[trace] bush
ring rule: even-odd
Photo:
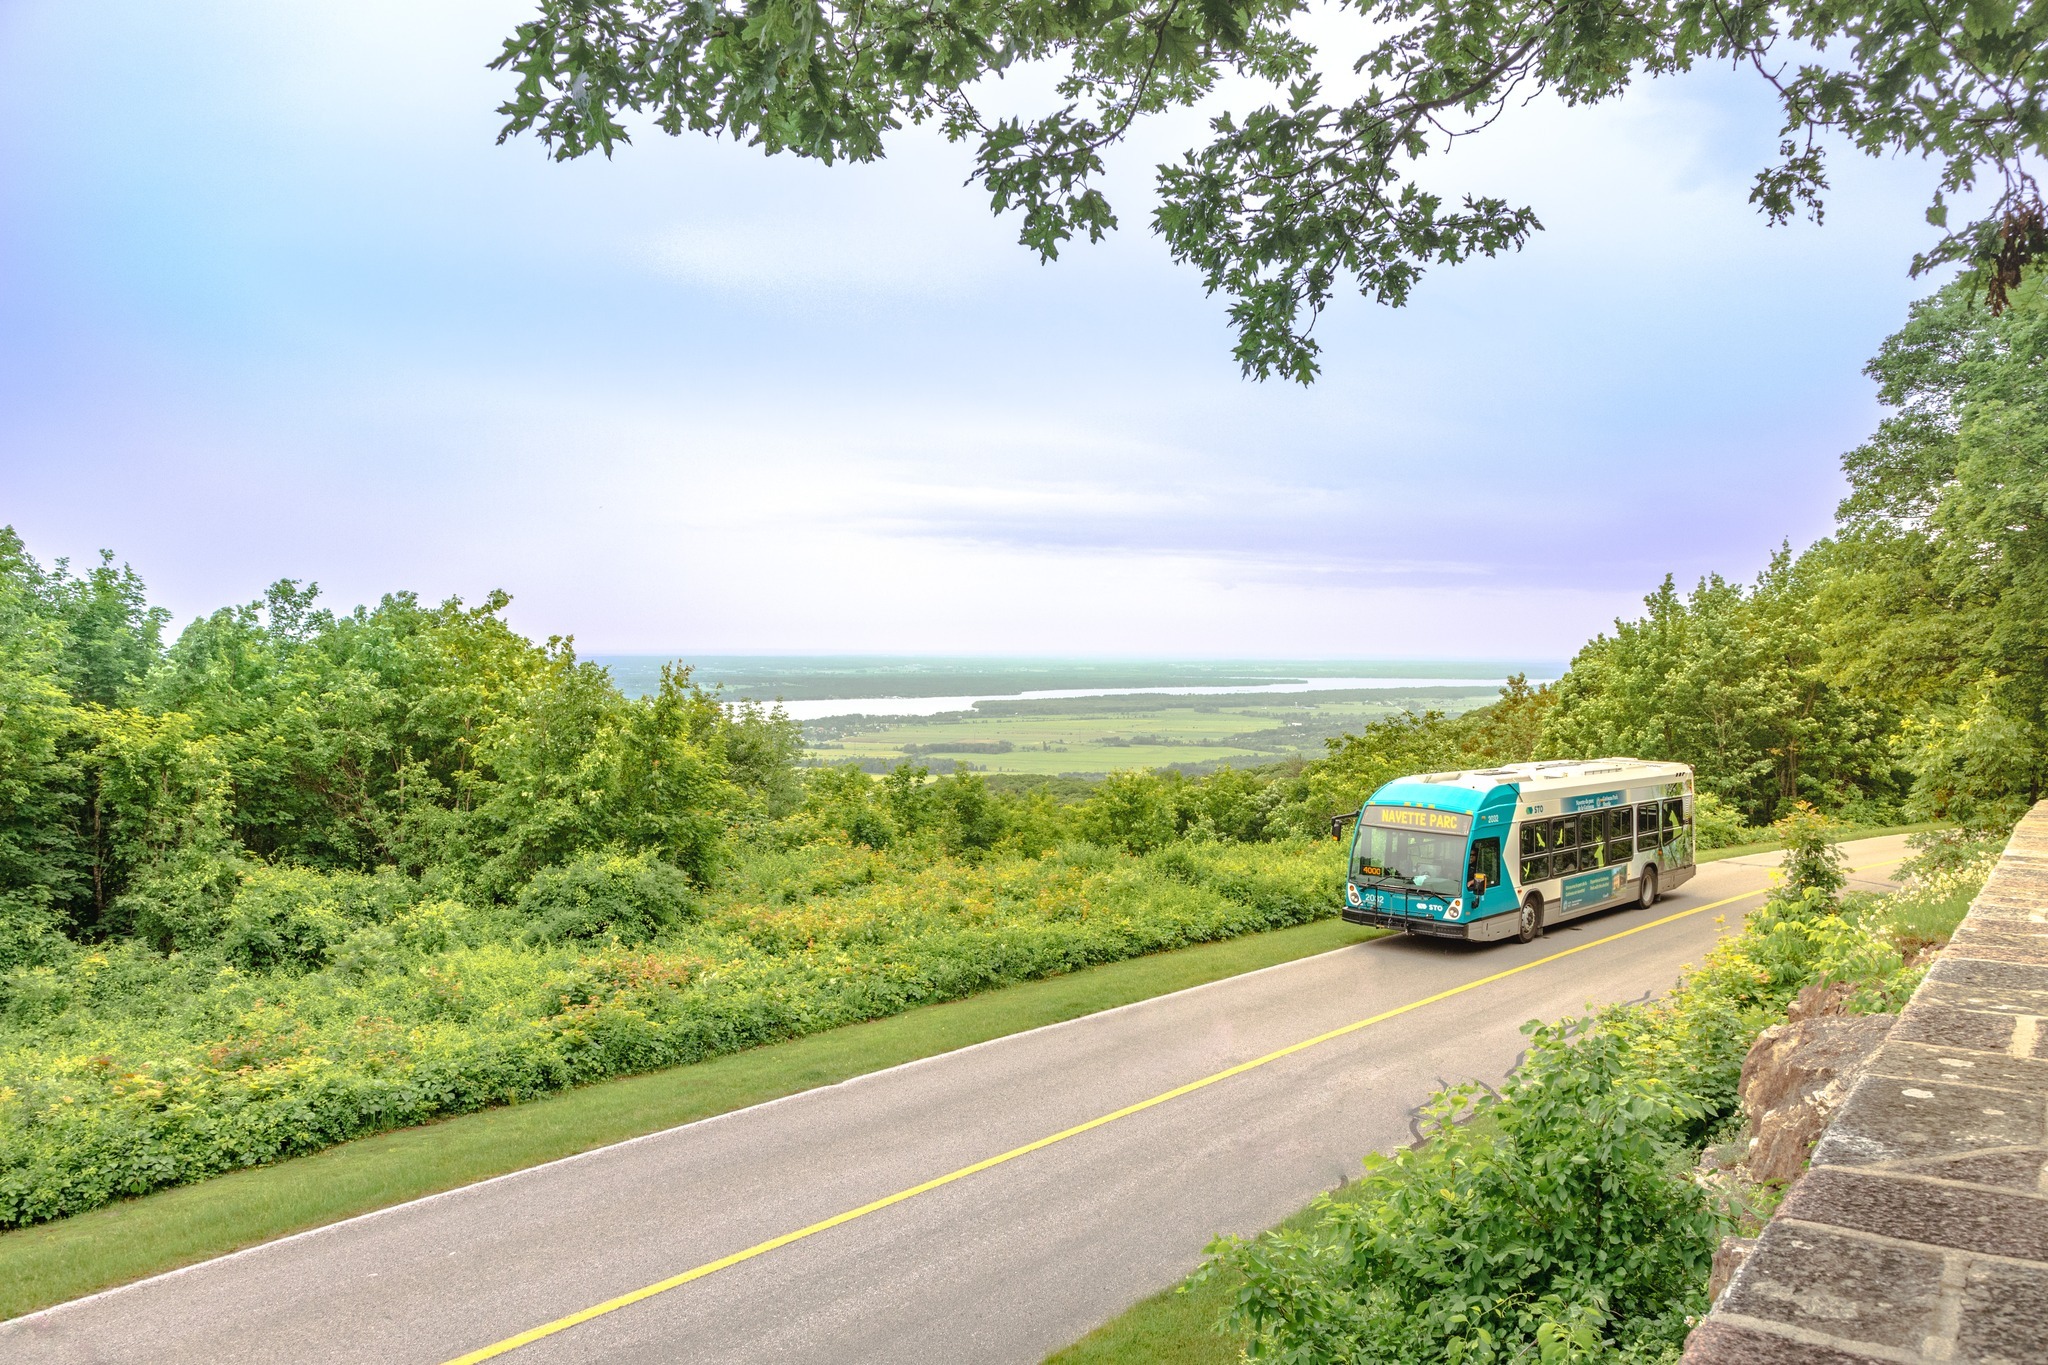
[[[1368,1158],[1365,1175],[1310,1233],[1220,1245],[1218,1265],[1231,1265],[1246,1278],[1238,1314],[1252,1334],[1252,1359],[1396,1362],[1489,1362],[1553,1357],[1555,1346],[1597,1347],[1613,1328],[1621,1351],[1676,1347],[1683,1340],[1686,1311],[1704,1308],[1701,1286],[1727,1220],[1698,1186],[1673,1176],[1686,1162],[1682,1137],[1703,1116],[1700,1101],[1636,1066],[1627,1037],[1583,1023],[1529,1027],[1531,1050],[1498,1099],[1481,1098],[1476,1086],[1451,1089],[1426,1109],[1427,1141],[1392,1157]],[[1670,1305],[1668,1312],[1638,1315],[1645,1304]]]
[[[1808,803],[1798,801],[1789,813],[1774,823],[1772,829],[1783,845],[1783,857],[1779,871],[1780,884],[1786,893],[1796,895],[1812,892],[1831,900],[1847,885],[1842,856],[1835,842],[1837,827]]]
[[[1711,793],[1702,791],[1696,794],[1694,805],[1695,827],[1698,847],[1703,850],[1733,847],[1758,840],[1760,832],[1746,825],[1739,810],[1731,803]]]
[[[520,893],[515,905],[529,943],[555,943],[612,938],[627,944],[642,943],[690,918],[698,900],[690,879],[683,872],[644,853],[632,855],[593,854],[537,873]]]

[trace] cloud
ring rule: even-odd
[[[658,272],[677,280],[735,294],[769,296],[786,302],[858,296],[929,299],[960,296],[998,271],[1001,265],[936,231],[905,232],[902,224],[869,219],[837,223],[761,220],[689,225],[668,230],[645,245],[644,254]]]

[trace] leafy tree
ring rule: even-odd
[[[67,689],[77,701],[109,706],[128,703],[141,688],[160,655],[162,627],[170,617],[166,608],[148,606],[143,580],[127,565],[115,569],[113,552],[101,551],[101,562],[81,576],[72,576],[67,560],[58,560],[43,589],[52,613],[64,627],[63,675]]]
[[[78,715],[63,686],[63,628],[46,612],[41,594],[45,578],[12,528],[0,528],[0,968],[38,956],[60,928],[65,907],[84,887],[74,820],[78,768],[68,741]]]
[[[517,28],[494,65],[517,75],[501,138],[534,132],[562,159],[616,148],[635,114],[667,133],[722,134],[825,161],[876,159],[902,124],[935,121],[948,137],[976,145],[974,175],[997,210],[1019,209],[1021,242],[1049,259],[1077,234],[1096,241],[1118,222],[1100,187],[1104,152],[1146,116],[1197,103],[1237,76],[1278,96],[1213,118],[1210,141],[1160,169],[1154,227],[1174,254],[1229,298],[1245,372],[1309,380],[1317,370],[1314,318],[1347,283],[1383,303],[1402,304],[1426,266],[1518,248],[1540,225],[1533,209],[1479,193],[1448,200],[1419,183],[1414,163],[1542,92],[1577,106],[1620,97],[1636,77],[1676,74],[1708,61],[1751,67],[1776,91],[1784,116],[1780,162],[1758,174],[1751,198],[1773,222],[1821,210],[1826,181],[1820,137],[1834,132],[1868,155],[1908,153],[1940,160],[1943,175],[1927,217],[1944,234],[1912,262],[1916,274],[1947,262],[1967,262],[1998,307],[2048,241],[2035,166],[2048,136],[2048,10],[2029,5],[1883,0],[1588,5],[1500,4],[1489,0],[1383,0],[1360,11],[1370,22],[1362,52],[1322,53],[1302,34],[1308,7],[1295,0],[1024,0],[1009,4],[822,4],[795,0],[540,0],[538,15]],[[1051,101],[1035,116],[988,113],[987,80],[1035,63],[1056,71]],[[1991,176],[1999,190],[1981,217],[1950,225],[1947,199]],[[1361,94],[1333,95],[1331,71],[1340,64],[1368,81]],[[1781,58],[1782,43],[1819,56]]]
[[[2012,291],[2011,306],[1998,315],[1976,305],[1966,284],[1952,285],[1921,304],[1868,368],[1893,410],[1870,442],[1844,458],[1852,491],[1841,507],[1842,530],[1824,597],[1829,665],[1849,683],[1905,715],[1898,747],[1915,776],[1915,812],[1992,823],[2009,819],[2048,790],[2048,376],[2048,301],[2038,279]]]
[[[1554,684],[1531,687],[1524,672],[1507,677],[1496,702],[1458,717],[1461,745],[1475,765],[1528,761],[1536,757],[1542,745],[1543,727],[1557,698]]]
[[[1542,746],[1551,753],[1581,756],[1613,754],[1692,763],[1702,789],[1732,802],[1750,823],[1762,823],[1799,798],[1815,797],[1836,805],[1855,795],[1889,795],[1892,784],[1883,715],[1834,684],[1818,644],[1815,563],[1781,550],[1751,590],[1710,575],[1682,598],[1669,577],[1645,602],[1645,615],[1586,645],[1556,688],[1556,703],[1546,720]]]
[[[216,739],[200,734],[192,717],[176,712],[156,717],[136,710],[90,707],[83,714],[83,731],[91,740],[80,761],[86,777],[85,822],[89,854],[91,921],[96,932],[138,930],[162,946],[189,945],[211,937],[238,882],[237,848],[226,833],[230,796],[229,774]]]
[[[1093,796],[1081,807],[1079,822],[1082,833],[1094,842],[1139,853],[1149,852],[1173,841],[1177,834],[1174,803],[1166,780],[1147,772],[1118,772],[1105,778]]]

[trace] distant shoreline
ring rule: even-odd
[[[1432,660],[1135,660],[818,655],[810,656],[685,655],[699,685],[718,687],[730,698],[799,704],[830,701],[897,706],[873,714],[931,714],[929,709],[904,710],[901,704],[924,699],[943,699],[968,705],[977,700],[1025,700],[1048,695],[1070,697],[1122,695],[1150,692],[1187,696],[1189,688],[1222,689],[1217,695],[1283,689],[1291,691],[1428,686],[1493,686],[1513,672],[1548,678],[1564,672],[1562,661]],[[606,667],[622,690],[633,696],[653,691],[662,666],[676,657],[662,654],[591,654],[587,659]],[[804,704],[805,717],[827,714]],[[854,714],[852,706],[830,714]]]

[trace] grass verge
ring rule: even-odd
[[[1837,842],[1924,832],[1950,827],[1945,822],[1925,822],[1925,823],[1876,827],[1846,827],[1830,835]],[[1775,838],[1699,852],[1695,862],[1704,863],[1736,857],[1780,851],[1783,847],[1783,842]]]
[[[52,1223],[0,1234],[0,1320],[274,1238],[626,1139],[970,1045],[1365,941],[1383,934],[1333,919],[1099,966],[686,1066],[600,1083],[537,1100],[351,1142],[318,1153],[95,1209]]]

